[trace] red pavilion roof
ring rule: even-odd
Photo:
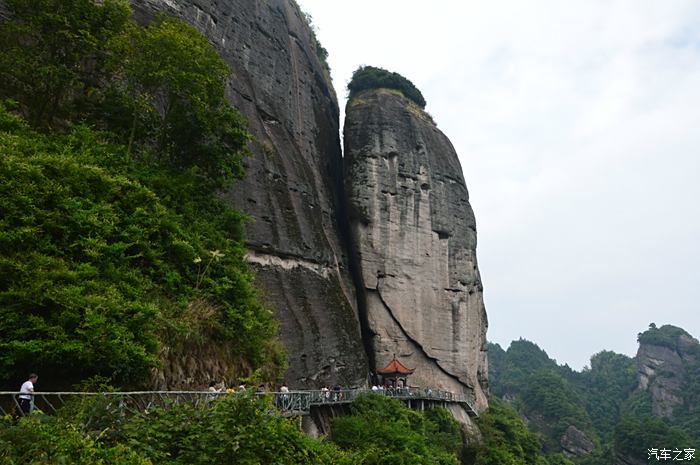
[[[394,358],[382,369],[377,370],[377,374],[386,375],[397,375],[395,374],[407,375],[412,374],[416,369],[410,369],[404,366],[394,355]]]

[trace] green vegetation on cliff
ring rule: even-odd
[[[349,98],[351,99],[360,92],[365,90],[372,89],[386,88],[400,91],[406,97],[415,103],[422,109],[426,107],[426,102],[422,94],[411,81],[397,73],[388,71],[384,69],[370,66],[362,66],[354,72],[350,81],[347,87],[350,93]]]
[[[492,398],[487,412],[479,418],[478,424],[482,437],[482,442],[469,447],[469,456],[475,465],[500,465],[504,464],[519,465],[571,465],[572,463],[559,454],[543,455],[541,441],[537,434],[533,433],[512,407],[496,398]]]
[[[446,410],[438,409],[421,412],[410,410],[399,400],[372,394],[359,397],[351,406],[351,415],[334,418],[332,426],[331,440],[345,450],[354,451],[364,457],[361,463],[368,465],[390,464],[395,465],[410,465],[414,464],[435,465],[459,464],[458,458],[463,446],[459,426]]]
[[[7,0],[12,20],[1,24],[0,38],[4,46],[0,53],[0,96],[18,101],[18,111],[32,127],[44,130],[64,130],[72,124],[84,122],[96,128],[110,131],[135,157],[155,159],[165,166],[181,170],[193,168],[206,180],[220,185],[242,174],[240,159],[249,136],[243,118],[225,99],[225,79],[231,71],[203,36],[190,26],[178,20],[162,17],[146,28],[138,26],[130,18],[129,2],[122,0],[107,0],[99,5],[87,0]]]
[[[265,367],[271,376],[283,364],[276,340],[276,327],[270,311],[263,305],[253,285],[253,276],[243,259],[243,216],[218,200],[217,190],[242,174],[240,162],[249,136],[243,119],[224,97],[224,80],[229,70],[200,33],[184,23],[162,17],[145,29],[132,22],[128,2],[113,0],[97,3],[90,0],[8,0],[12,20],[0,25],[3,47],[0,51],[0,95],[7,100],[0,110],[0,290],[0,384],[14,390],[29,370],[39,371],[47,385],[64,387],[97,374],[119,385],[140,385],[158,361],[161,346],[176,354],[183,344],[215,344],[247,373]]]
[[[152,408],[147,415],[121,417],[118,422],[95,414],[104,406],[98,401],[79,404],[74,408],[66,408],[63,415],[51,417],[39,414],[22,419],[16,426],[8,419],[0,419],[0,463],[11,465],[30,463],[42,464],[107,465],[191,465],[218,464],[257,465],[280,464],[317,465],[363,464],[361,457],[340,450],[332,444],[307,437],[299,431],[294,419],[286,419],[274,413],[274,408],[269,399],[242,394],[232,394],[213,401],[209,405],[177,404],[167,410]]]
[[[463,441],[459,426],[446,410],[438,409],[421,412],[411,410],[398,400],[369,394],[355,401],[350,415],[335,418],[329,438],[313,439],[298,431],[298,419],[287,419],[278,415],[269,397],[238,393],[224,396],[205,405],[183,404],[174,405],[167,409],[151,408],[147,414],[122,416],[117,419],[103,415],[104,399],[84,400],[65,407],[60,415],[50,417],[38,413],[13,424],[9,418],[0,420],[0,461],[10,465],[33,462],[43,464],[67,463],[76,464],[134,464],[191,465],[228,463],[242,465],[292,464],[297,465],[370,465],[459,464]]]
[[[675,351],[678,347],[679,338],[682,336],[689,338],[691,337],[686,331],[681,328],[670,325],[664,325],[659,328],[653,323],[651,323],[648,330],[638,334],[638,338],[637,339],[640,344],[645,344],[665,347]]]
[[[545,450],[555,452],[571,446],[571,441],[564,445],[563,436],[569,424],[586,435],[590,449],[588,453],[581,453],[569,459],[580,465],[604,465],[616,463],[647,463],[648,448],[697,448],[700,414],[697,400],[700,396],[700,364],[689,359],[685,366],[687,379],[682,387],[682,402],[669,418],[655,418],[652,413],[652,401],[649,391],[638,390],[637,361],[627,356],[607,351],[600,352],[591,358],[591,366],[577,373],[566,366],[560,366],[535,344],[529,341],[519,340],[512,343],[506,352],[498,345],[490,344],[490,379],[493,395],[506,399],[523,416],[527,418],[529,427],[538,434]],[[664,347],[677,351],[680,337],[689,335],[678,327],[653,327],[638,336],[640,343]],[[700,352],[697,345],[686,344],[685,351],[696,353],[694,360],[700,361]],[[586,441],[578,440],[578,446],[586,445]]]

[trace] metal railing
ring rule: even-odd
[[[167,408],[182,403],[194,404],[195,406],[206,405],[224,393],[201,391],[144,391],[122,392],[67,392],[35,392],[32,396],[31,411],[38,410],[45,413],[52,414],[71,400],[86,399],[101,399],[105,401],[103,407],[111,411],[128,412],[134,413],[146,411],[155,407]],[[15,414],[20,416],[24,415],[18,401],[19,392],[12,392],[2,391],[0,395],[0,414],[4,415]]]
[[[478,416],[469,398],[448,391],[416,388],[389,388],[376,390],[366,389],[336,390],[321,390],[309,391],[312,405],[319,405],[335,403],[348,403],[353,402],[359,395],[370,393],[406,400],[421,400],[451,402],[465,404],[473,415]]]
[[[31,411],[36,410],[49,414],[53,414],[71,400],[102,399],[100,406],[106,414],[121,415],[142,413],[156,407],[167,408],[183,403],[194,404],[195,407],[209,405],[219,397],[227,395],[238,395],[221,392],[198,391],[136,391],[130,392],[37,392],[33,394]],[[254,395],[270,397],[273,404],[283,415],[302,415],[309,414],[312,406],[321,406],[331,404],[346,404],[352,402],[361,395],[369,393],[405,400],[421,400],[437,402],[459,403],[465,405],[473,416],[477,415],[470,401],[466,397],[446,391],[414,388],[400,388],[379,390],[363,389],[320,390],[258,393]],[[0,415],[24,415],[18,400],[19,392],[9,391],[0,391]]]

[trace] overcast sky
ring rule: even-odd
[[[303,10],[312,15],[319,39],[328,50],[334,84],[343,108],[347,94],[345,87],[354,69],[363,64],[394,70],[410,79],[425,95],[428,110],[458,151],[476,217],[479,242],[477,250],[489,320],[488,339],[505,347],[519,336],[536,342],[554,359],[580,370],[593,354],[604,349],[634,355],[637,348],[636,335],[651,323],[678,325],[700,338],[700,105],[700,1],[651,1],[519,1],[356,1],[298,0]]]

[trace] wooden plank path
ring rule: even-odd
[[[478,415],[472,404],[467,398],[445,391],[426,389],[404,388],[374,391],[367,389],[333,390],[325,391],[317,390],[261,393],[255,392],[256,396],[269,396],[276,407],[284,416],[293,416],[310,415],[312,407],[322,409],[330,406],[349,404],[362,394],[372,393],[398,399],[406,402],[409,407],[422,409],[426,406],[458,404],[465,408],[468,414],[474,417]],[[101,399],[103,408],[114,415],[135,414],[142,413],[156,407],[167,408],[184,402],[204,407],[221,396],[241,394],[233,393],[202,391],[144,391],[122,392],[42,392],[34,392],[33,408],[52,415],[69,400],[88,399]],[[0,391],[0,415],[22,415],[18,400],[19,392],[9,391]]]

